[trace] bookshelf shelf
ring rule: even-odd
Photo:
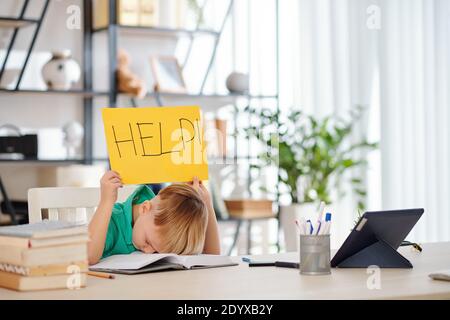
[[[207,35],[217,37],[221,34],[217,31],[208,29],[198,29],[194,30],[179,28],[152,27],[142,26],[115,25],[119,31],[127,34],[131,34],[147,36],[156,37],[172,37],[177,38],[185,36],[190,37],[198,36],[203,35]],[[108,26],[97,28],[92,31],[96,33],[108,31]]]
[[[47,164],[51,165],[60,164],[64,165],[69,164],[82,164],[96,162],[105,162],[110,160],[104,158],[92,159],[83,159],[79,158],[81,159],[0,159],[0,163],[4,163],[25,164]]]
[[[0,17],[0,28],[20,28],[29,26],[35,24],[39,23],[39,20],[35,19],[18,18]]]
[[[51,95],[78,95],[84,97],[106,96],[109,94],[106,92],[101,92],[85,90],[81,89],[59,90],[50,90],[28,89],[17,89],[19,90],[11,89],[7,89],[1,88],[0,93],[11,94],[29,94],[46,95],[50,94]]]

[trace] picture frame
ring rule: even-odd
[[[177,58],[173,56],[151,56],[150,60],[151,62],[151,66],[154,79],[154,90],[158,92],[175,93],[186,93],[187,89],[185,83],[182,73],[182,71]]]

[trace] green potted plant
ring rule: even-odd
[[[313,213],[321,200],[329,205],[346,194],[342,187],[344,180],[349,177],[353,191],[358,197],[357,206],[359,210],[363,210],[366,193],[362,178],[355,175],[351,176],[348,172],[357,168],[364,166],[366,162],[361,152],[371,150],[377,147],[377,143],[370,143],[364,139],[355,142],[351,138],[356,124],[362,116],[363,108],[358,107],[351,111],[347,120],[331,116],[319,118],[294,110],[286,114],[268,109],[254,109],[249,107],[245,109],[258,124],[246,129],[247,135],[255,137],[264,144],[266,152],[259,156],[259,162],[252,168],[260,169],[269,165],[275,165],[279,168],[278,173],[279,185],[277,189],[280,195],[288,194],[291,204],[280,208],[280,221],[284,232],[287,250],[295,250],[297,246],[296,230],[293,222],[302,212]]]

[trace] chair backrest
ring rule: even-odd
[[[46,214],[48,220],[61,220],[82,223],[88,223],[92,217],[99,202],[100,198],[100,188],[60,187],[52,187],[48,188],[33,188],[28,190],[28,209],[29,223],[40,222]],[[137,186],[126,186],[119,188],[118,197],[118,202],[123,202],[135,190]]]

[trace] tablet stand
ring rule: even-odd
[[[378,238],[377,241],[371,245],[361,250],[355,254],[344,260],[336,266],[339,268],[366,268],[372,265],[377,266],[381,268],[413,268],[412,264],[396,250],[384,241]]]

